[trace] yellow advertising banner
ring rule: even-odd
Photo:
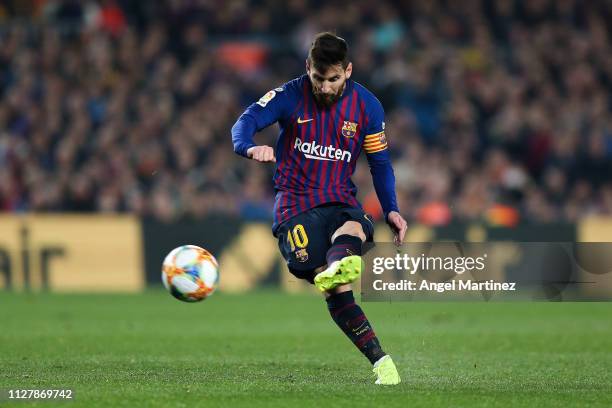
[[[35,290],[48,289],[52,291],[113,292],[134,292],[144,288],[142,242],[140,223],[137,217],[120,215],[0,215],[0,288],[11,288],[15,290]]]

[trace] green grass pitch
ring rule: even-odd
[[[201,304],[183,304],[162,291],[152,291],[139,295],[28,295],[0,292],[0,388],[51,388],[66,387],[75,389],[75,402],[38,402],[38,406],[104,407],[287,406],[405,407],[612,406],[612,303],[361,303],[386,350],[394,357],[404,381],[397,387],[374,386],[370,365],[329,319],[324,301],[315,295],[294,295],[264,291],[241,295],[217,294]],[[18,407],[35,405],[28,402],[4,403],[0,405]]]

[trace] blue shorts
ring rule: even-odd
[[[361,224],[366,237],[366,241],[372,241],[374,229],[372,218],[361,209],[338,203],[333,203],[315,207],[286,221],[279,226],[276,232],[279,248],[288,266],[290,272],[298,278],[307,280],[312,284],[316,269],[327,264],[326,255],[331,246],[331,238],[335,231],[348,221],[354,221]]]

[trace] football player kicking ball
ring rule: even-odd
[[[395,385],[400,382],[399,374],[390,356],[384,352],[372,327],[361,309],[355,302],[350,284],[360,276],[362,267],[361,254],[363,242],[373,240],[373,224],[356,199],[356,188],[351,179],[361,150],[366,153],[377,195],[388,223],[394,232],[397,245],[403,241],[407,226],[397,207],[394,175],[390,162],[384,130],[384,110],[376,97],[364,87],[350,79],[352,66],[348,59],[348,47],[344,40],[331,33],[320,33],[314,38],[306,63],[306,74],[270,91],[243,113],[231,129],[235,153],[260,162],[276,162],[273,235],[278,238],[279,247],[291,273],[312,283],[323,292],[332,318],[355,345],[371,361],[377,384]],[[280,132],[275,148],[255,145],[253,135],[275,122],[279,122]]]

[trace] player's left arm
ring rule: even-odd
[[[363,146],[370,168],[376,193],[384,213],[385,219],[388,224],[393,231],[396,244],[401,244],[405,236],[407,228],[407,223],[404,218],[400,215],[396,197],[395,184],[395,178],[390,158],[387,139],[385,134],[384,111],[379,101],[375,99],[370,108],[369,119]]]

